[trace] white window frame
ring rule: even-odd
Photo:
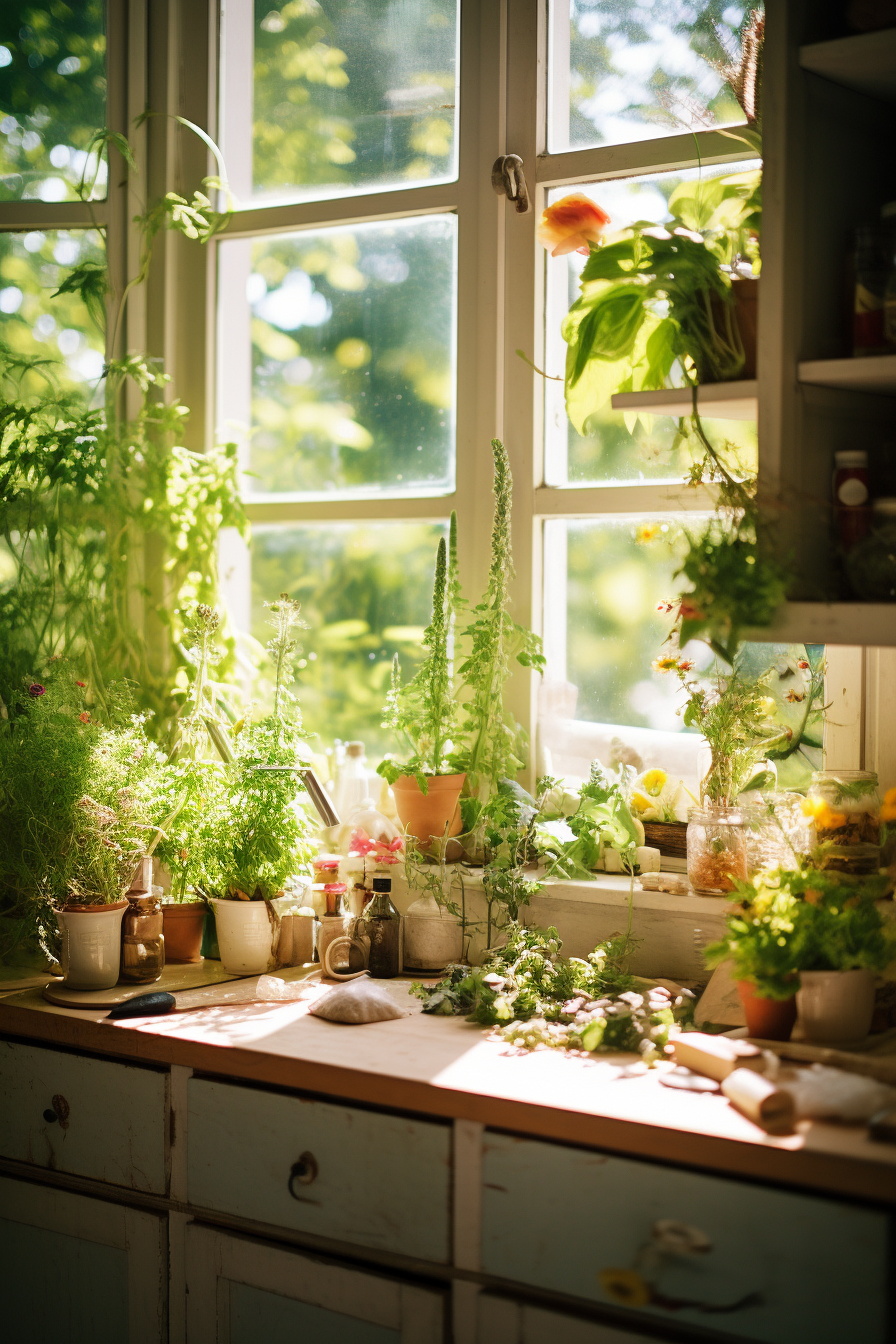
[[[544,468],[544,383],[515,353],[522,347],[544,368],[546,254],[535,237],[547,193],[553,188],[740,162],[747,156],[743,145],[715,130],[664,136],[631,143],[549,153],[546,136],[546,101],[566,106],[566,90],[548,80],[549,0],[461,0],[459,174],[455,182],[239,210],[223,237],[230,239],[443,212],[458,214],[458,307],[456,489],[451,494],[317,500],[245,500],[250,521],[258,524],[391,521],[442,521],[457,510],[462,585],[473,599],[483,590],[488,570],[492,464],[489,443],[495,435],[506,443],[514,476],[514,576],[511,592],[517,618],[544,634],[543,594],[545,565],[559,566],[559,555],[544,555],[544,523],[554,519],[594,519],[703,511],[713,506],[715,491],[659,482],[558,487],[546,484]],[[891,689],[896,668],[894,652],[829,645],[827,760],[842,766],[863,764],[896,774],[881,732],[882,721],[892,721]],[[491,170],[496,157],[516,153],[523,161],[532,208],[522,216],[492,189]],[[511,678],[507,703],[536,743],[538,677],[520,668]],[[228,595],[243,623],[248,619],[249,575],[241,547],[230,542],[221,571],[230,576]],[[206,387],[214,383],[215,352],[210,323],[206,338]],[[568,24],[559,5],[554,41],[569,43]],[[216,271],[212,244],[205,282],[212,297]],[[210,0],[212,29],[220,43],[216,0]],[[232,170],[237,191],[246,175],[238,161]],[[249,0],[224,0],[230,10],[247,8]],[[559,639],[564,621],[555,613],[552,636]],[[527,775],[533,783],[537,756],[533,749]],[[227,108],[220,110],[216,123],[226,131]],[[214,429],[209,415],[206,430],[209,442]]]

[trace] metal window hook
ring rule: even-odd
[[[517,154],[498,156],[493,166],[491,178],[494,191],[499,195],[503,195],[514,204],[517,213],[526,213],[530,207],[529,196],[524,171],[523,161]]]

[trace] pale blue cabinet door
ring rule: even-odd
[[[768,1344],[882,1344],[887,1337],[888,1219],[884,1213],[834,1201],[578,1149],[487,1132],[484,1139],[482,1268],[488,1273],[599,1303],[627,1307],[649,1317]],[[702,1249],[680,1255],[662,1235],[661,1220],[672,1220],[706,1237]]]
[[[281,1344],[342,1344],[400,1344],[400,1332],[328,1309],[295,1300],[243,1284],[231,1283],[229,1287],[230,1311],[230,1333],[226,1344],[258,1344],[259,1340],[277,1341]]]
[[[0,1218],[0,1308],[3,1337],[12,1344],[124,1344],[129,1334],[128,1292],[128,1251]]]

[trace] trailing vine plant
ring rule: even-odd
[[[157,735],[174,707],[170,693],[177,665],[182,664],[180,611],[198,601],[214,604],[217,594],[217,539],[221,526],[246,527],[238,493],[235,444],[198,454],[180,443],[188,408],[168,396],[168,378],[156,360],[135,353],[117,354],[128,298],[147,280],[154,239],[167,228],[203,245],[224,227],[232,209],[214,210],[208,192],[227,189],[220,154],[205,133],[179,116],[174,119],[205,142],[217,158],[222,175],[206,178],[190,200],[173,193],[147,205],[135,220],[143,238],[137,273],[117,292],[108,268],[90,260],[70,269],[54,294],[77,294],[101,331],[109,320],[111,357],[103,367],[101,408],[85,406],[83,395],[59,390],[51,360],[19,358],[0,345],[0,546],[10,574],[0,585],[0,696],[6,703],[24,676],[34,676],[63,651],[84,667],[93,711],[109,719],[111,682],[124,676],[136,685],[140,708],[154,714]],[[131,173],[137,172],[133,152],[125,136],[103,129],[88,146],[85,171],[96,172],[101,150],[117,149]],[[149,639],[136,599],[144,602],[167,637]],[[148,545],[160,555],[153,593],[141,562]],[[78,196],[89,205],[94,182],[82,176]],[[135,393],[136,413],[127,414],[129,388]]]

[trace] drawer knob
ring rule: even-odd
[[[317,1162],[313,1155],[306,1150],[292,1166],[288,1182],[288,1188],[291,1195],[294,1199],[302,1199],[301,1195],[297,1193],[294,1187],[298,1184],[309,1185],[317,1178],[319,1169]]]
[[[68,1128],[70,1109],[69,1102],[60,1094],[53,1095],[51,1108],[45,1109],[42,1114],[44,1121],[49,1124],[58,1121],[63,1131]]]

